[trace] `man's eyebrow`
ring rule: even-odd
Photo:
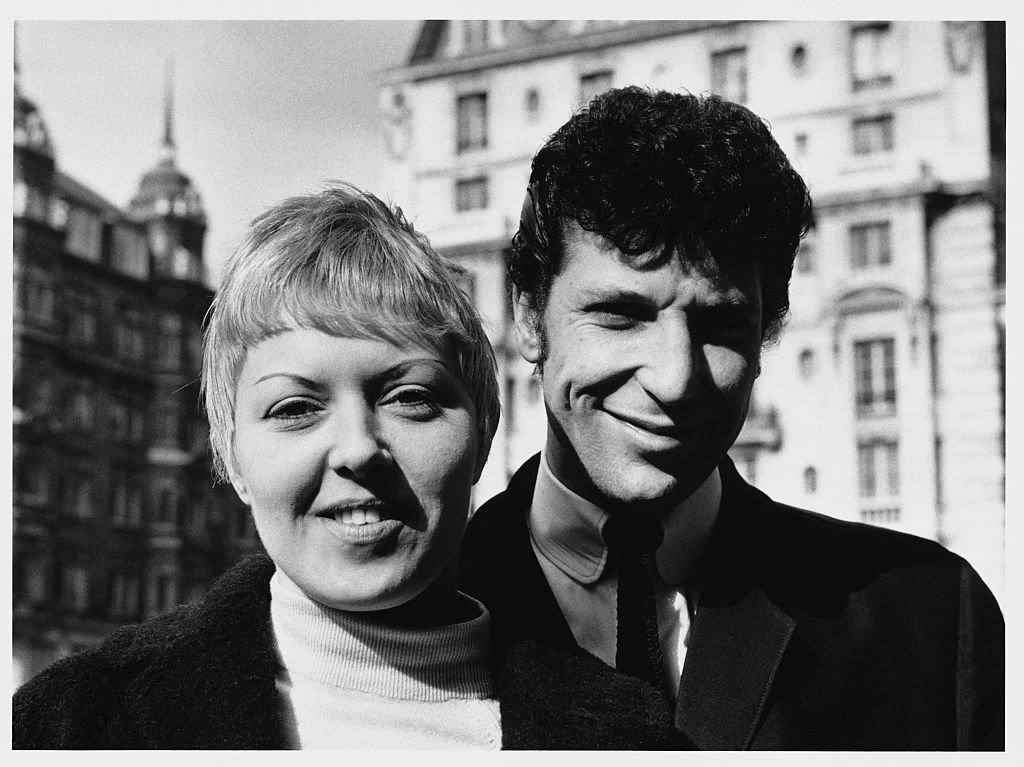
[[[621,302],[652,303],[651,297],[641,292],[617,286],[589,286],[581,288],[581,297],[583,302],[587,304]]]

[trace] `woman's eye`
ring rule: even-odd
[[[318,403],[304,398],[291,398],[282,401],[274,405],[267,413],[267,417],[272,419],[289,420],[297,419],[309,416],[319,409]]]
[[[422,387],[414,386],[403,386],[388,392],[382,400],[382,404],[400,409],[404,412],[415,417],[423,417],[433,415],[439,412],[441,408],[437,400],[430,391]]]

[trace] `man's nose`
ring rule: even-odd
[[[392,457],[387,446],[381,437],[378,420],[370,407],[348,408],[338,414],[331,426],[331,442],[328,454],[328,462],[330,469],[339,474],[360,478],[364,478],[392,461]]]
[[[643,360],[636,376],[642,387],[655,399],[664,405],[678,404],[696,396],[700,389],[705,366],[701,345],[695,342],[685,319],[657,323],[644,341]]]

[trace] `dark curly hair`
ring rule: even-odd
[[[562,266],[564,225],[576,221],[583,229],[603,235],[628,257],[676,248],[686,258],[698,259],[701,245],[723,266],[750,258],[759,266],[762,284],[762,341],[774,340],[789,309],[788,287],[796,251],[811,219],[811,202],[806,186],[773,138],[766,123],[748,109],[715,96],[701,97],[632,86],[603,92],[553,134],[533,159],[530,183],[508,265],[511,282],[543,311],[553,279]]]

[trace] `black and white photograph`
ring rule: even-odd
[[[1007,38],[1016,28],[997,7],[940,3],[926,13],[874,2],[836,18],[744,6],[735,18],[681,18],[688,6],[497,6],[487,20],[485,6],[359,9],[298,1],[257,19],[239,3],[183,3],[179,17],[147,17],[118,3],[82,11],[18,2],[7,27],[13,62],[11,593],[12,749],[65,751],[184,750],[1003,752],[1016,694],[1007,674],[1005,623],[1019,570],[1010,554],[1021,484],[1007,473]],[[528,9],[559,19],[510,19]]]

